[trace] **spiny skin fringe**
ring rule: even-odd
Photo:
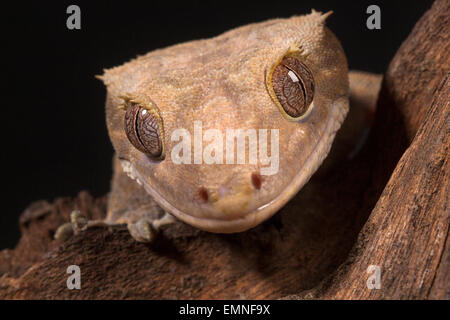
[[[326,20],[330,15],[334,13],[332,10],[329,11],[323,14],[322,13],[322,12],[312,9],[311,14],[312,16],[317,18],[320,23],[324,24]]]
[[[333,14],[333,11],[328,11],[328,12],[322,15],[321,18],[322,23],[325,23],[326,19],[331,15]]]

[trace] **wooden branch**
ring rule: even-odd
[[[450,299],[450,283],[449,279],[450,267],[449,227],[450,223],[449,197],[450,165],[449,159],[450,127],[449,98],[450,92],[450,79],[448,75],[442,82],[420,129],[412,144],[402,157],[358,238],[357,242],[346,261],[333,276],[316,289],[299,296],[299,298],[352,299]],[[370,265],[379,266],[381,273],[381,289],[368,290],[366,283],[368,277],[367,270]]]
[[[70,299],[173,298],[281,298],[335,298],[354,299],[369,298],[436,299],[449,298],[449,278],[450,260],[448,201],[449,187],[449,64],[449,5],[447,1],[436,1],[432,8],[422,17],[391,63],[380,95],[375,127],[369,143],[355,159],[347,161],[329,174],[315,176],[301,192],[270,220],[255,229],[240,234],[220,235],[203,232],[182,224],[164,226],[158,241],[151,245],[136,243],[124,229],[92,229],[63,243],[52,240],[56,228],[67,220],[72,209],[79,209],[90,218],[104,217],[106,198],[94,199],[83,191],[74,199],[57,199],[53,204],[43,201],[33,204],[22,215],[20,221],[22,237],[14,250],[0,251],[0,298]],[[80,265],[82,290],[67,290],[67,267],[71,265]],[[369,290],[366,285],[368,265],[378,265],[381,271],[381,289]]]
[[[379,187],[384,185],[385,179],[389,179],[346,262],[330,277],[313,290],[287,298],[378,299],[449,299],[450,295],[449,194],[449,145],[450,121],[449,114],[450,26],[449,22],[450,6],[449,1],[436,1],[430,10],[421,18],[392,61],[386,73],[379,99],[374,135],[370,149],[377,150],[371,183],[365,199],[378,198]],[[368,291],[365,280],[370,276],[366,272],[369,265],[379,265],[381,273],[381,289]],[[396,166],[391,176],[390,166]],[[400,161],[395,161],[402,154]]]

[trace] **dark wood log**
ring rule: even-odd
[[[104,217],[106,198],[94,199],[83,191],[75,199],[63,198],[51,203],[43,201],[33,204],[22,215],[20,221],[22,237],[14,250],[0,251],[0,298],[132,299],[137,298],[333,298],[356,299],[369,298],[436,299],[449,298],[450,241],[449,236],[449,125],[449,3],[440,0],[421,18],[392,61],[385,76],[380,96],[374,129],[369,142],[356,158],[346,161],[326,175],[318,175],[272,219],[250,231],[231,235],[220,235],[203,232],[182,224],[165,226],[155,244],[136,243],[125,229],[91,229],[63,243],[52,240],[56,227],[68,220],[71,210],[79,209],[90,218]],[[82,290],[67,290],[67,267],[71,265],[80,265]],[[381,271],[381,289],[369,290],[366,285],[368,265],[378,265]]]
[[[365,196],[370,204],[372,198],[377,198],[377,202],[346,261],[339,267],[337,271],[312,290],[289,298],[378,299],[450,299],[450,263],[449,226],[450,218],[449,197],[449,182],[450,110],[449,105],[450,35],[450,3],[446,1],[436,1],[428,12],[420,19],[391,62],[385,75],[378,103],[376,122],[372,144],[368,149],[381,151],[374,155],[375,162],[370,186]],[[368,265],[379,265],[381,273],[381,289],[368,291],[366,284]],[[380,186],[384,186],[387,179],[389,180],[379,197]],[[391,176],[391,166],[396,168]]]
[[[429,110],[412,144],[403,155],[363,229],[359,235],[357,242],[346,261],[332,276],[315,289],[289,298],[376,299],[450,299],[450,256],[449,237],[450,215],[449,201],[450,161],[449,153],[450,141],[450,115],[449,111],[450,79],[447,74],[438,88]],[[381,288],[369,290],[366,284],[369,265],[379,266],[381,273]]]

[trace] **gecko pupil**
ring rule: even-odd
[[[150,112],[137,104],[132,104],[127,110],[125,116],[125,128],[126,134],[129,140],[135,148],[153,158],[159,158],[162,154],[162,144],[160,136],[160,130],[157,118]]]
[[[272,86],[276,96],[284,111],[290,116],[294,118],[297,118],[305,114],[313,99],[314,93],[314,80],[311,72],[307,66],[299,60],[293,57],[284,57],[280,63],[274,68],[272,76]]]

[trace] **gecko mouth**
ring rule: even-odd
[[[131,178],[144,187],[147,193],[154,198],[157,203],[166,211],[186,223],[203,230],[218,233],[232,233],[245,231],[258,225],[273,215],[282,207],[307,183],[309,179],[321,164],[328,153],[330,149],[336,133],[346,116],[348,109],[348,100],[346,96],[336,99],[331,105],[327,125],[322,135],[301,169],[292,180],[290,184],[269,202],[262,205],[257,208],[243,213],[230,219],[221,219],[209,217],[197,217],[190,214],[173,205],[154,188],[152,187],[130,161],[124,160],[120,160],[124,171]]]

